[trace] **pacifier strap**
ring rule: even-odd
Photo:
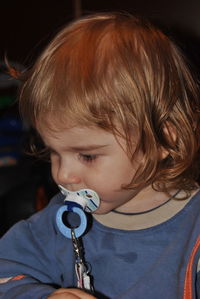
[[[68,190],[61,186],[59,186],[61,190],[62,194],[66,196],[64,200],[64,205],[59,208],[56,215],[56,220],[57,226],[60,232],[66,237],[72,240],[72,242],[75,258],[75,271],[77,279],[77,287],[93,292],[93,287],[91,281],[91,277],[90,273],[89,264],[85,262],[84,258],[84,254],[82,242],[80,238],[85,232],[87,227],[87,217],[84,211],[91,212],[95,211],[100,205],[100,200],[98,194],[94,191],[90,189],[82,189],[76,192],[72,192]],[[64,221],[65,214],[71,212],[78,214],[80,221],[79,226],[73,228],[67,225],[68,221]]]
[[[87,263],[84,260],[84,252],[82,242],[80,239],[81,238],[76,238],[75,232],[74,229],[71,229],[72,242],[75,256],[75,271],[77,279],[77,287],[83,289],[93,292],[94,290],[93,286],[92,285],[90,273],[90,270]]]

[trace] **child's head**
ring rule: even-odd
[[[97,127],[125,138],[127,143],[127,153],[132,160],[137,152],[142,151],[143,159],[139,168],[129,187],[134,187],[144,183],[152,183],[160,190],[166,191],[175,188],[192,189],[194,181],[194,167],[199,145],[198,133],[199,129],[199,113],[198,89],[179,50],[171,40],[158,30],[143,20],[127,15],[107,13],[89,16],[75,22],[64,28],[53,40],[38,59],[34,66],[27,74],[21,91],[20,102],[22,113],[36,128],[41,127],[55,130],[61,128],[77,126],[88,127]],[[132,143],[137,143],[136,147],[132,147]]]

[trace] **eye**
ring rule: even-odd
[[[89,162],[87,163],[92,162],[95,160],[96,160],[97,156],[97,155],[92,154],[94,155],[88,154],[79,154],[80,159],[81,159],[85,162]]]

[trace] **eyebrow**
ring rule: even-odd
[[[99,145],[93,144],[91,145],[77,146],[73,147],[69,147],[69,150],[74,151],[90,151],[100,149],[108,146],[110,145]]]

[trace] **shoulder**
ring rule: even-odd
[[[63,202],[63,198],[64,198],[62,194],[60,192],[53,197],[45,208],[38,212],[32,215],[27,221],[31,223],[33,222],[37,222],[38,220],[48,217],[46,218],[51,218],[52,216],[62,204]]]
[[[10,228],[8,232],[1,238],[4,239],[11,239],[11,243],[13,238],[19,237],[20,239],[25,238],[27,237],[32,238],[33,234],[36,238],[37,234],[41,236],[46,234],[47,235],[52,234],[52,231],[56,232],[57,228],[55,222],[55,216],[58,209],[62,203],[63,201],[63,196],[60,192],[58,194],[54,196],[46,207],[42,210],[34,214],[29,218],[18,222]]]
[[[64,196],[60,193],[58,193],[52,198],[47,206],[42,210],[34,214],[24,222],[28,225],[30,230],[31,229],[38,230],[47,233],[51,231],[49,230],[55,229],[56,229],[55,223],[56,215],[56,214],[60,206],[62,205]]]

